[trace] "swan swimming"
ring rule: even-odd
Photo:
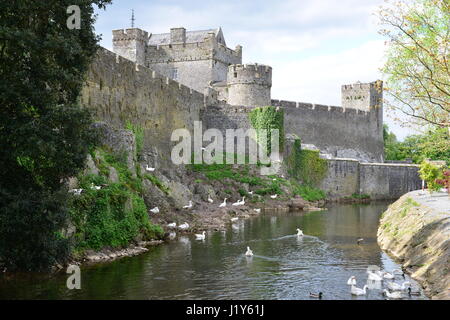
[[[296,230],[297,232],[297,236],[303,236],[304,235],[302,231],[302,229],[301,231],[298,227]]]
[[[354,295],[358,295],[356,296],[362,295],[366,295],[367,293],[367,291],[366,291],[368,287],[367,285],[364,285],[363,289],[359,288],[355,287],[357,286],[352,285],[351,288],[351,294]]]
[[[225,207],[226,205],[226,200],[229,198],[225,198],[223,202],[223,204],[222,202],[219,206],[219,209],[221,207]]]
[[[408,288],[410,287],[411,283],[408,281],[406,281],[401,284],[401,285],[397,283],[393,282],[388,282],[387,284],[388,288],[394,291],[404,291]]]
[[[195,234],[196,240],[205,240],[205,239],[206,235],[205,237],[206,232],[204,231],[200,234]]]
[[[368,272],[368,278],[369,280],[378,281],[382,281],[383,279],[380,275],[374,272]]]
[[[261,211],[261,210],[259,207],[258,209],[254,209],[255,212],[260,213]]]
[[[354,276],[352,276],[348,279],[347,284],[347,285],[356,286],[356,277]]]
[[[383,278],[388,279],[394,279],[395,277],[394,275],[388,272],[384,272],[383,277]]]
[[[238,221],[238,217],[234,217],[230,219],[231,222],[235,222]]]
[[[385,288],[383,292],[388,298],[397,299],[402,299],[403,297],[403,295],[401,291],[395,291],[391,293],[386,289]]]
[[[245,254],[247,256],[253,256],[253,253],[251,249],[249,249],[251,248],[247,246],[247,250]]]

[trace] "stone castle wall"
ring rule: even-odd
[[[421,185],[421,180],[418,173],[419,165],[403,164],[367,163],[362,163],[353,159],[328,159],[328,170],[326,176],[319,186],[322,190],[326,191],[328,197],[332,199],[335,198],[349,197],[353,194],[366,194],[370,195],[371,199],[395,199],[410,191],[420,189]]]
[[[345,109],[341,107],[279,100],[272,100],[272,105],[281,107],[284,111],[285,115],[285,134],[296,134],[304,144],[313,144],[323,151],[330,154],[335,157],[350,158],[354,158],[369,162],[383,162],[384,156],[384,151],[382,131],[383,124],[380,115],[383,109],[377,108],[373,108],[368,111],[363,111],[356,109]]]
[[[205,96],[198,92],[163,76],[145,67],[134,63],[101,47],[89,70],[86,83],[82,90],[81,103],[92,110],[96,119],[107,122],[118,128],[124,128],[128,122],[144,128],[144,154],[146,158],[152,159],[150,163],[159,167],[169,167],[171,163],[170,156],[172,148],[175,143],[171,144],[170,139],[174,129],[185,128],[192,131],[194,121],[199,119],[199,113],[205,102]]]

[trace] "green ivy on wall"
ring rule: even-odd
[[[273,129],[279,129],[279,150],[281,153],[284,149],[284,113],[282,110],[278,110],[272,106],[267,106],[265,107],[258,107],[249,112],[249,119],[252,126],[257,132],[257,139],[258,143],[264,142],[263,137],[259,134],[259,130],[263,129],[267,130],[267,142],[266,149],[270,155],[271,149],[271,140],[272,138],[270,130]]]
[[[136,156],[138,160],[141,160],[144,143],[144,128],[141,127],[133,124],[127,120],[125,128],[128,130],[132,131],[135,136],[136,148]]]
[[[292,150],[287,160],[288,172],[291,176],[302,181],[305,185],[316,186],[322,181],[325,176],[327,172],[328,165],[326,160],[319,157],[319,151],[313,150],[301,150],[301,140],[296,138],[293,144]]]

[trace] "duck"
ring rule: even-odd
[[[188,205],[184,206],[183,205],[183,209],[188,209],[192,208],[193,205],[191,200],[190,200]]]
[[[253,210],[256,212],[259,213],[261,212],[261,209],[259,208]]]
[[[196,240],[205,240],[206,236],[205,234],[207,233],[204,231],[200,234],[195,234]]]
[[[403,297],[403,295],[401,291],[395,291],[391,293],[392,292],[390,292],[386,289],[385,288],[383,292],[388,298],[397,299],[402,299]]]
[[[208,194],[208,201],[209,203],[213,203],[214,201]]]
[[[101,186],[97,186],[93,184],[95,183],[91,183],[91,189],[98,190],[102,189],[101,188]]]
[[[150,209],[151,212],[156,214],[157,213],[161,212],[160,211],[158,207],[153,207],[155,208]]]
[[[296,230],[297,232],[297,236],[303,236],[304,235],[302,231],[302,229],[301,231],[298,227]]]
[[[395,278],[395,277],[392,273],[386,272],[383,273],[383,278],[388,279],[390,280]]]
[[[245,253],[246,256],[253,256],[253,253],[249,246],[247,246],[247,251]]]
[[[238,221],[238,217],[234,217],[230,219],[231,222],[235,222]]]
[[[362,288],[358,288],[354,285],[352,285],[351,288],[351,294],[353,295],[357,295],[357,296],[361,295],[365,295],[367,294],[367,290],[368,286],[366,285],[361,289]]]
[[[277,198],[278,194],[276,194],[274,195],[269,196],[273,199]]]
[[[408,287],[408,295],[411,296],[417,296],[421,295],[421,292],[419,291],[412,291],[411,287]]]
[[[241,200],[239,200],[234,203],[231,204],[234,206],[239,206],[241,204]]]
[[[188,229],[189,228],[189,224],[186,222],[178,226],[179,229],[184,230]]]
[[[147,170],[145,171],[151,172],[155,171],[155,168],[151,167],[150,168],[148,164],[147,164],[145,169]]]
[[[81,195],[81,194],[83,190],[84,189],[79,188],[81,189],[73,189],[69,190],[70,193],[74,193],[73,194],[78,196]]]
[[[315,298],[322,299],[323,293],[321,292],[317,293],[319,294],[311,293],[310,291],[309,295],[311,298]]]
[[[360,243],[364,241],[364,239],[362,238],[360,238],[356,240],[358,245],[362,244]]]
[[[170,228],[176,228],[177,224],[175,222],[167,224],[167,227]]]
[[[219,205],[219,209],[221,207],[226,207],[226,200],[229,198],[225,198],[223,202]]]
[[[356,286],[356,277],[354,276],[352,276],[348,279],[347,284],[347,285]]]
[[[411,283],[408,281],[406,281],[401,284],[401,285],[397,283],[393,282],[388,282],[387,284],[388,288],[392,290],[393,291],[405,291],[409,286],[410,288]]]

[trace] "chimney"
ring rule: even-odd
[[[181,27],[177,28],[171,28],[170,31],[170,42],[171,44],[180,43],[185,43],[186,41],[186,30],[184,27]]]

